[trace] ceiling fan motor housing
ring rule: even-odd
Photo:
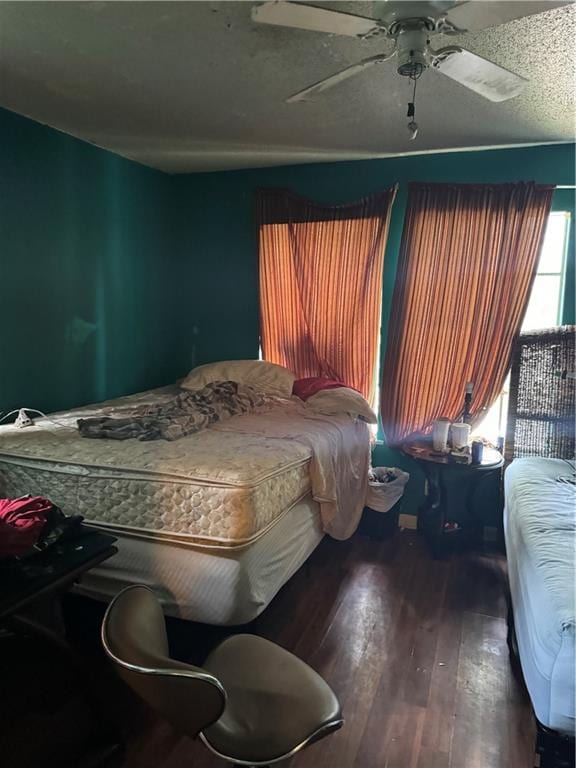
[[[406,77],[417,78],[430,64],[428,49],[430,43],[428,21],[423,19],[407,20],[399,23],[394,35],[397,41],[398,74]]]

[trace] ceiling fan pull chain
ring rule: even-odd
[[[417,136],[418,132],[418,125],[415,120],[415,109],[416,89],[418,77],[413,77],[409,78],[414,82],[412,101],[408,103],[407,118],[410,119],[407,126],[411,134],[410,139],[415,140]]]

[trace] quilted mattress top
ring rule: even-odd
[[[127,408],[146,403],[156,404],[172,396],[177,390],[172,386],[57,414],[36,421],[35,426],[19,429],[12,426],[0,426],[0,491],[9,496],[31,493],[48,496],[68,514],[81,513],[90,521],[110,527],[192,543],[212,543],[230,546],[245,544],[266,530],[278,516],[310,490],[308,467],[312,452],[303,442],[232,432],[224,432],[209,428],[176,441],[154,441],[91,439],[81,437],[76,427],[77,418],[121,414]]]
[[[0,457],[13,457],[67,465],[72,473],[76,467],[112,468],[116,473],[145,476],[159,475],[213,485],[242,486],[253,486],[272,476],[310,459],[311,451],[301,443],[232,432],[223,433],[209,428],[175,441],[154,441],[91,439],[81,437],[76,427],[76,419],[120,415],[124,409],[137,405],[158,403],[174,394],[175,387],[165,387],[160,389],[129,396],[74,410],[52,414],[49,419],[37,419],[34,426],[21,429],[10,426],[0,426]]]

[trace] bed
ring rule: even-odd
[[[537,720],[544,726],[563,734],[574,734],[575,726],[576,671],[575,666],[576,642],[575,572],[576,500],[575,486],[557,479],[570,476],[570,469],[562,459],[532,457],[515,459],[505,472],[505,532],[511,597],[513,606],[515,634],[523,674]]]
[[[576,695],[575,644],[576,620],[575,591],[576,493],[574,484],[575,424],[576,389],[574,380],[575,362],[575,326],[565,326],[519,335],[513,348],[505,454],[508,465],[504,475],[505,505],[504,520],[510,591],[509,620],[509,643],[513,662],[520,666],[537,721],[536,750],[541,768],[563,768],[574,765],[575,700]]]
[[[367,424],[346,414],[329,415],[310,412],[297,398],[277,399],[260,412],[236,416],[175,441],[84,439],[76,428],[76,420],[125,413],[127,409],[169,402],[179,388],[171,386],[53,415],[21,430],[8,425],[0,428],[0,496],[15,497],[29,493],[47,496],[67,514],[81,514],[89,524],[117,535],[119,554],[89,573],[76,589],[87,596],[107,600],[127,583],[144,583],[158,589],[168,614],[195,621],[226,625],[243,624],[255,618],[312,552],[326,532],[345,539],[355,530],[363,507],[370,447]]]

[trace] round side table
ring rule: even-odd
[[[446,475],[459,473],[466,485],[464,496],[464,505],[471,517],[472,502],[480,482],[496,473],[500,473],[504,464],[503,456],[495,449],[484,446],[482,462],[478,464],[468,464],[457,461],[448,455],[434,452],[430,440],[423,439],[403,443],[401,449],[402,453],[416,461],[423,471],[428,482],[428,493],[425,504],[418,510],[418,529],[427,539],[433,556],[438,558],[446,554],[450,542],[466,533],[469,538],[479,538],[479,526],[468,524],[467,528],[454,527],[449,517],[446,482]]]

